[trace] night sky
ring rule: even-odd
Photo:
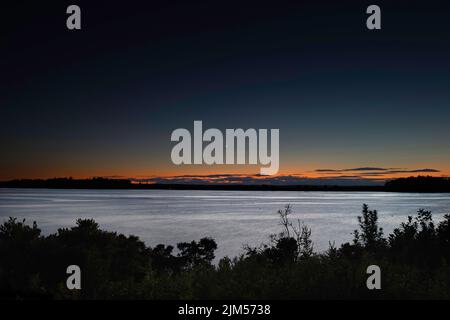
[[[0,119],[0,179],[103,176],[158,179],[170,176],[228,174],[235,178],[258,173],[260,166],[175,166],[170,159],[172,131],[177,128],[193,129],[193,120],[202,120],[204,128],[280,128],[280,176],[344,179],[375,179],[423,174],[450,176],[450,1],[364,1],[291,1],[158,1],[70,1],[16,1],[8,6],[2,1]],[[66,7],[71,4],[80,5],[82,12],[82,31],[69,31],[66,27]],[[382,30],[369,31],[366,27],[366,7],[371,4],[380,5],[382,12]]]

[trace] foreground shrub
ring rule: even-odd
[[[333,245],[323,253],[314,253],[310,229],[299,221],[294,225],[290,220],[291,206],[278,211],[282,230],[279,234],[270,236],[268,243],[255,248],[248,247],[243,254],[232,259],[226,257],[213,264],[217,244],[212,238],[205,238],[187,243],[180,243],[175,247],[163,245],[148,248],[139,238],[101,230],[94,220],[78,220],[73,228],[59,229],[55,234],[43,236],[37,225],[11,218],[0,226],[0,297],[11,299],[134,299],[384,299],[450,299],[450,215],[446,215],[438,225],[434,223],[431,212],[420,209],[415,217],[410,217],[389,235],[385,238],[382,230],[378,224],[378,212],[363,205],[362,216],[358,217],[359,229],[355,231],[353,241],[337,248]],[[82,273],[82,290],[69,291],[66,287],[66,267],[74,264],[80,266]],[[382,273],[382,290],[369,291],[366,286],[366,267],[373,264],[380,266]]]

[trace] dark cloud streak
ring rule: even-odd
[[[351,172],[359,172],[363,175],[383,175],[390,174],[411,173],[436,173],[441,172],[440,170],[428,168],[420,169],[414,169],[410,170],[406,169],[388,168],[374,167],[358,167],[360,168],[338,169],[318,169],[314,171],[316,172],[326,174],[331,174]]]

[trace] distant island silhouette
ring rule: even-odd
[[[264,184],[256,185],[234,184],[183,184],[157,183],[153,184],[143,183],[136,183],[126,179],[114,179],[98,177],[87,179],[59,178],[45,179],[18,179],[0,182],[0,188],[36,188],[59,189],[152,189],[175,190],[230,190],[253,191],[374,191],[397,192],[417,192],[421,193],[436,192],[450,192],[450,178],[443,177],[417,176],[418,177],[399,178],[386,181],[385,185],[377,186],[351,186],[329,185],[280,185]]]

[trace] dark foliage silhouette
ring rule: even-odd
[[[358,219],[360,229],[355,231],[353,241],[342,245],[338,248],[331,243],[329,249],[322,253],[314,253],[311,238],[311,230],[299,221],[295,224],[289,219],[293,209],[289,205],[278,212],[282,229],[280,233],[269,237],[270,242],[255,248],[247,247],[243,254],[234,258],[225,257],[214,263],[214,255],[217,245],[213,239],[206,238],[186,243],[179,243],[176,247],[163,245],[148,247],[135,236],[126,236],[102,230],[94,220],[78,220],[73,228],[60,229],[54,234],[44,236],[36,224],[29,225],[12,217],[0,226],[0,296],[7,299],[237,299],[412,299],[420,298],[433,299],[450,299],[450,215],[446,215],[439,223],[435,224],[430,211],[419,210],[416,216],[409,218],[385,238],[378,224],[378,212],[363,204],[362,214]],[[66,287],[66,267],[73,264],[79,265],[82,271],[82,290],[69,291]],[[366,286],[366,267],[373,264],[379,265],[382,271],[382,290],[369,291]]]

